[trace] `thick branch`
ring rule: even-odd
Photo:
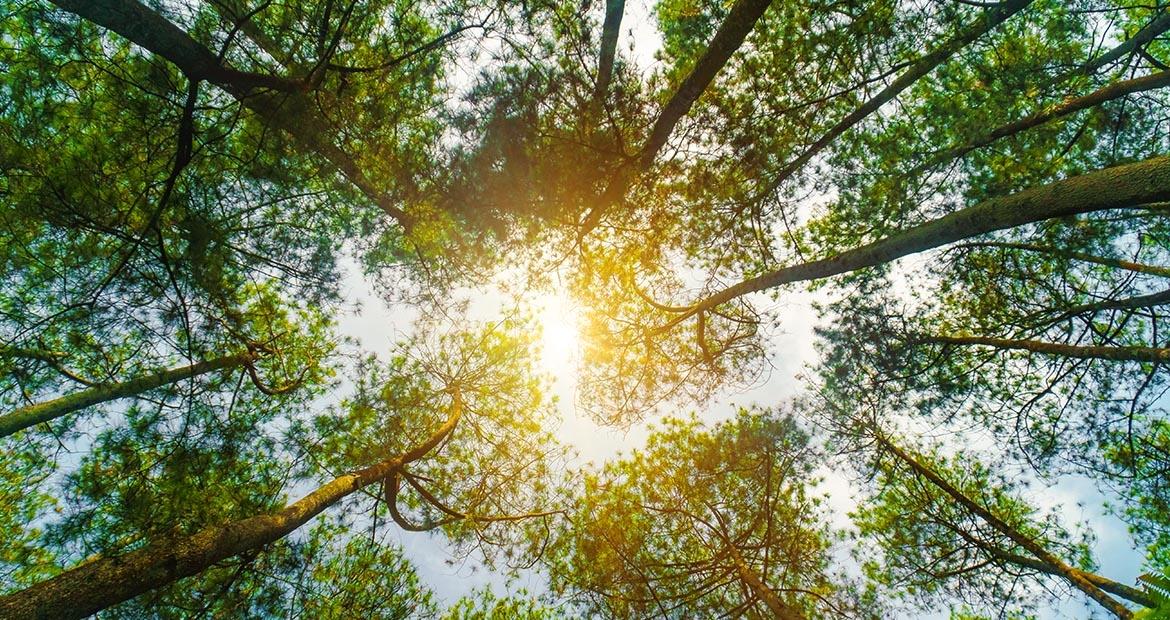
[[[1097,574],[1070,567],[1072,571],[1078,573],[1086,580],[1105,591],[1145,607],[1154,608],[1158,606],[1158,601],[1141,590],[1112,580]],[[995,547],[986,547],[987,551],[1000,560],[1019,566],[1059,577],[1064,577],[1061,573],[1048,564],[1031,558],[1010,553]]]
[[[780,171],[763,192],[764,196],[770,194],[837,138],[863,120],[947,60],[962,48],[981,37],[1030,4],[1031,0],[1006,0],[985,11],[977,21],[917,61],[885,88],[855,109],[831,128]]]
[[[282,77],[241,71],[222,65],[214,54],[158,13],[138,2],[122,0],[50,0],[57,6],[101,26],[116,32],[143,48],[163,56],[178,67],[192,81],[204,80],[246,92],[261,89],[269,89],[292,93],[303,92],[305,86],[303,82]]]
[[[998,127],[961,145],[940,152],[905,175],[912,178],[938,165],[963,156],[972,151],[992,143],[1002,138],[1014,135],[1056,119],[1129,95],[1170,86],[1170,70],[1110,84],[1084,96],[1068,99],[1060,103],[1026,117]]]
[[[23,590],[0,598],[0,617],[51,619],[82,618],[151,590],[200,572],[225,559],[250,551],[255,551],[289,534],[330,506],[356,491],[382,480],[405,465],[422,458],[441,443],[457,425],[462,412],[462,403],[456,390],[450,416],[428,439],[409,451],[355,472],[338,477],[276,513],[260,515],[218,526],[208,527],[193,535],[155,542],[135,551],[118,556],[96,559]]]
[[[739,550],[733,545],[728,544],[727,548],[730,556],[735,566],[737,574],[753,593],[763,601],[775,618],[782,620],[805,620],[805,615],[798,610],[793,608],[783,601],[747,564]]]
[[[1170,277],[1170,268],[1153,265],[1148,265],[1124,260],[1098,256],[1086,253],[1067,250],[1057,247],[1026,243],[1000,242],[974,242],[955,246],[955,249],[984,247],[993,248],[1014,249],[1051,254],[1074,260],[1108,266],[1135,272],[1166,277]]]
[[[1078,75],[1089,75],[1106,65],[1117,60],[1130,53],[1139,50],[1159,35],[1170,29],[1170,12],[1160,11],[1154,20],[1141,29],[1133,36],[1104,54],[1080,66],[1057,77],[1052,83],[1059,83]]]
[[[1055,572],[1119,618],[1125,620],[1132,618],[1132,612],[1083,576],[1082,572],[1070,566],[1049,552],[1032,538],[1002,520],[992,512],[970,498],[943,478],[939,474],[893,443],[879,431],[875,430],[874,435],[878,442],[908,466],[917,474],[928,480],[965,509],[1046,564]]]
[[[991,199],[892,235],[878,241],[826,258],[782,268],[741,282],[703,299],[655,331],[661,334],[689,317],[745,295],[791,283],[826,278],[886,263],[902,257],[995,231],[1017,227],[1049,219],[1112,209],[1127,208],[1170,199],[1170,157],[1159,157],[1145,161],[1103,169],[1042,186],[1030,188],[1011,195]]]
[[[1047,355],[1084,359],[1096,359],[1114,361],[1131,361],[1161,363],[1170,362],[1170,348],[1142,347],[1079,346],[1032,340],[1022,340],[977,336],[928,336],[920,341],[965,346],[988,346],[1003,349],[1022,350]]]
[[[68,414],[97,404],[138,395],[150,390],[214,371],[241,366],[252,360],[252,355],[246,352],[226,356],[182,367],[165,370],[138,377],[125,382],[91,388],[49,401],[19,408],[0,417],[0,437],[4,437],[43,422],[54,420]]]
[[[287,132],[305,149],[322,157],[380,208],[406,228],[410,227],[413,219],[398,207],[391,196],[377,188],[347,153],[332,141],[333,130],[319,117],[305,91],[307,83],[237,71],[221,65],[215,55],[161,15],[135,0],[102,0],[95,2],[76,0],[53,0],[57,6],[104,27],[174,64],[190,78],[206,80],[219,86],[269,123]],[[284,91],[278,96],[258,89],[270,89]]]

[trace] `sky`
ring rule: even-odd
[[[542,330],[543,368],[553,376],[553,393],[557,398],[562,421],[556,437],[579,453],[578,463],[599,463],[642,445],[653,419],[623,430],[598,425],[576,407],[575,373],[580,353],[575,321],[578,312],[564,295],[550,294],[534,300]],[[816,322],[813,294],[794,289],[779,302],[766,302],[781,322],[768,339],[773,368],[757,385],[746,391],[722,393],[696,412],[706,424],[728,418],[738,407],[753,404],[772,406],[800,393],[802,375],[816,358],[813,329]],[[1096,537],[1094,549],[1102,574],[1124,583],[1133,583],[1139,571],[1141,557],[1118,519],[1105,513],[1104,498],[1089,480],[1072,478],[1033,486],[1030,497],[1041,507],[1059,506],[1067,523],[1087,522]],[[450,603],[480,587],[492,587],[498,594],[523,588],[536,594],[545,590],[540,574],[527,573],[511,584],[473,559],[458,561],[440,535],[397,532],[392,535],[442,602]],[[341,334],[355,338],[366,351],[383,353],[410,331],[418,312],[408,306],[387,306],[360,276],[354,263],[350,262],[342,288],[352,306],[361,308],[345,314],[338,323]],[[660,42],[648,1],[628,1],[618,50],[645,72],[652,72]],[[827,470],[821,491],[827,494],[835,525],[848,527],[847,514],[854,504],[848,479],[837,473]],[[497,319],[505,304],[503,295],[490,287],[465,293],[473,302],[469,318],[486,321]],[[1082,596],[1073,593],[1059,608],[1042,612],[1041,619],[1084,618],[1088,612]],[[453,79],[469,83],[475,67],[465,67],[466,73]],[[946,618],[945,612],[920,615],[919,618]]]
[[[541,329],[542,367],[553,377],[552,393],[557,399],[562,422],[556,434],[558,440],[574,448],[579,457],[575,464],[600,463],[642,445],[654,418],[625,430],[597,425],[576,406],[575,374],[581,351],[575,324],[577,312],[569,298],[551,293],[534,301]],[[706,406],[694,409],[702,421],[709,424],[728,418],[739,406],[776,404],[801,392],[801,376],[816,359],[813,329],[816,323],[815,295],[797,289],[771,305],[781,323],[768,340],[773,370],[751,390],[721,393]],[[1066,523],[1088,522],[1096,537],[1094,552],[1101,564],[1101,574],[1132,584],[1139,572],[1141,554],[1133,548],[1123,523],[1104,512],[1104,499],[1090,480],[1064,478],[1057,485],[1034,485],[1030,497],[1042,507],[1059,506]],[[498,595],[524,588],[532,594],[545,591],[545,582],[539,574],[527,573],[510,584],[503,574],[490,571],[472,558],[459,560],[441,536],[395,531],[390,537],[401,545],[423,579],[447,605],[478,588],[491,587]],[[408,332],[418,313],[410,306],[389,306],[379,298],[350,261],[342,288],[355,310],[342,315],[338,331],[357,340],[363,350],[384,354]],[[834,525],[848,527],[847,513],[854,505],[848,478],[827,469],[820,491],[827,495]],[[476,291],[466,290],[461,294],[473,299],[469,319],[483,321],[494,321],[507,306],[504,295],[490,288]],[[1071,596],[1060,608],[1042,613],[1041,619],[1085,618],[1086,608],[1079,593]],[[943,613],[918,616],[922,618],[946,618]],[[837,559],[848,562],[847,553]]]

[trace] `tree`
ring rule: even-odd
[[[1153,181],[1141,195],[1125,195],[1125,175],[1143,160],[1153,167],[1164,152],[1164,137],[1157,129],[1166,76],[1161,70],[1138,77],[1119,77],[1127,62],[1157,53],[1167,24],[1161,9],[1130,13],[1117,6],[1094,9],[1120,16],[1133,34],[1105,52],[1095,51],[1086,36],[1098,26],[1082,6],[1033,3],[998,7],[1027,17],[1008,19],[990,10],[946,8],[927,16],[891,7],[827,19],[816,6],[793,10],[802,32],[783,31],[765,42],[749,39],[740,57],[693,111],[696,121],[718,130],[693,129],[677,146],[684,156],[638,191],[638,205],[589,256],[579,287],[597,317],[592,376],[597,386],[597,408],[618,420],[633,418],[667,399],[700,397],[761,368],[760,327],[771,319],[755,293],[778,294],[786,284],[827,279],[885,266],[904,256],[1008,229],[1026,233],[1034,224],[1076,214],[1081,221],[1108,221],[1116,210],[1163,202],[1165,181]],[[1049,204],[1042,194],[1074,189],[1101,202],[1061,214],[1026,209],[1033,217],[999,219],[988,212],[1017,200]],[[842,39],[850,41],[849,55],[883,68],[857,71],[823,55]],[[936,40],[954,55],[916,55],[914,40]],[[778,57],[830,70],[800,73],[767,64]],[[752,110],[759,101],[793,102],[761,115]],[[874,101],[898,102],[885,113],[867,113]],[[808,207],[808,194],[827,196],[822,207]],[[837,130],[826,118],[858,119]],[[890,33],[898,19],[909,41]],[[710,19],[687,14],[680,22]],[[1160,212],[1156,206],[1147,209],[1152,221]],[[829,89],[824,97],[803,96]]]
[[[668,419],[648,438],[646,447],[587,476],[570,520],[566,520],[554,548],[551,565],[554,589],[574,597],[586,614],[620,618],[653,616],[672,617],[682,610],[703,615],[792,618],[861,616],[876,613],[871,601],[862,602],[843,576],[830,571],[829,555],[835,535],[826,524],[821,499],[810,494],[816,455],[793,420],[767,411],[740,410],[735,418],[706,430],[697,420]]]
[[[451,348],[434,350],[433,357],[398,358],[371,401],[356,401],[351,413],[378,425],[370,429],[370,443],[345,442],[337,452],[337,463],[359,462],[358,467],[329,481],[282,509],[209,525],[191,533],[162,536],[126,552],[89,560],[48,580],[0,598],[0,608],[5,614],[45,617],[81,617],[188,576],[201,573],[218,562],[240,555],[258,553],[267,545],[280,540],[329,507],[374,484],[388,485],[400,477],[446,483],[438,494],[419,487],[420,504],[449,514],[448,504],[437,496],[448,495],[473,502],[454,518],[428,527],[444,526],[454,538],[472,539],[479,544],[492,540],[492,525],[527,519],[548,519],[555,513],[526,511],[525,515],[484,513],[506,502],[545,499],[539,483],[521,484],[521,475],[539,479],[549,471],[541,453],[526,452],[506,458],[506,451],[526,441],[550,447],[551,441],[540,429],[540,388],[525,370],[524,344],[494,328],[478,333],[456,335],[445,342]],[[343,442],[346,438],[327,434],[327,442]],[[378,415],[375,407],[387,409],[395,415]],[[479,460],[489,458],[494,466],[486,469]],[[526,542],[539,549],[539,539]],[[477,471],[486,471],[484,477],[474,478]]]

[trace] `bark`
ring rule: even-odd
[[[412,218],[398,207],[393,197],[377,188],[347,153],[333,142],[331,136],[336,133],[316,112],[313,101],[306,92],[310,85],[309,81],[300,81],[239,71],[222,66],[214,54],[158,13],[134,0],[51,0],[59,7],[118,34],[175,65],[192,80],[205,80],[219,86],[270,124],[288,133],[305,149],[323,158],[376,205],[407,229],[412,223]],[[268,90],[283,91],[274,94]]]
[[[19,408],[0,417],[0,437],[5,437],[40,423],[50,421],[90,406],[123,398],[133,397],[153,389],[219,370],[242,366],[252,361],[252,354],[245,352],[200,362],[187,366],[164,370],[138,377],[122,383],[98,386],[48,401]]]
[[[729,544],[728,546],[729,554],[736,569],[737,574],[753,593],[763,601],[775,618],[782,620],[805,620],[806,616],[799,610],[793,608],[786,603],[750,568],[737,548]]]
[[[1051,219],[1111,209],[1129,208],[1170,199],[1170,157],[1159,157],[1141,162],[1108,168],[988,200],[891,235],[883,239],[830,257],[781,268],[741,282],[702,299],[655,331],[663,333],[690,317],[745,295],[778,287],[785,284],[826,278],[886,263],[896,259],[988,233]]]
[[[818,140],[808,147],[795,159],[782,169],[768,185],[763,195],[769,195],[838,137],[856,125],[947,60],[962,48],[981,37],[1030,4],[1032,0],[1005,0],[986,10],[975,23],[960,31],[957,35],[918,60],[884,89],[858,107],[823,134]]]
[[[675,126],[689,111],[698,98],[741,45],[769,6],[771,0],[737,0],[700,58],[660,112],[651,130],[650,135],[640,152],[635,166],[622,166],[598,199],[598,204],[584,217],[579,234],[582,238],[596,227],[605,211],[621,199],[638,176],[647,170],[666,143]]]
[[[265,88],[293,93],[303,91],[305,86],[303,82],[282,77],[240,71],[222,65],[214,54],[158,13],[133,0],[50,0],[57,6],[99,25],[114,31],[140,46],[165,57],[174,64],[190,79],[196,81],[204,80],[245,92]]]
[[[1103,265],[1134,272],[1165,277],[1170,277],[1170,268],[1143,264],[1125,260],[1102,257],[1081,252],[1070,251],[1055,247],[1036,244],[1003,242],[977,242],[962,245],[955,248],[994,248],[1013,249],[1051,254],[1078,261]]]
[[[1170,71],[1163,71],[1138,78],[1112,83],[1085,96],[1068,99],[1060,103],[1026,117],[998,127],[966,143],[938,153],[906,174],[907,178],[913,178],[930,169],[941,164],[963,156],[972,151],[990,144],[1000,139],[1017,134],[1056,119],[1129,95],[1170,86]]]
[[[920,462],[914,457],[890,441],[879,431],[874,434],[878,442],[913,470],[916,474],[925,478],[964,508],[1034,556],[1038,560],[1048,566],[1054,575],[1059,575],[1122,620],[1132,619],[1132,612],[1107,594],[1099,587],[1084,577],[1083,572],[1067,564],[1049,552],[1039,543],[1029,536],[1008,524],[978,503],[968,497],[933,470]]]
[[[926,342],[967,346],[987,346],[1012,350],[1022,350],[1040,354],[1082,359],[1096,359],[1112,361],[1130,361],[1159,363],[1170,362],[1170,348],[1142,347],[1080,346],[1032,340],[1022,340],[976,336],[931,336],[921,339]]]
[[[600,52],[598,70],[593,97],[595,108],[600,108],[607,94],[609,85],[611,81],[616,54],[616,50],[624,11],[624,0],[606,0],[606,9],[600,44]]]
[[[1105,591],[1151,609],[1158,606],[1158,601],[1142,590],[1123,584],[1097,574],[1072,568],[1070,569],[1079,574],[1086,580]],[[1059,577],[1064,576],[1051,566],[1035,559],[1010,553],[997,548],[988,548],[989,552],[998,559],[1025,568]]]
[[[1082,304],[1070,307],[1059,315],[1044,322],[1048,325],[1053,325],[1087,312],[1097,312],[1111,310],[1134,310],[1170,304],[1170,288],[1159,292],[1140,296],[1118,299],[1109,299],[1097,302]]]
[[[455,392],[450,416],[427,440],[411,450],[352,473],[338,477],[278,512],[260,515],[217,526],[209,527],[189,536],[161,540],[126,554],[93,560],[21,591],[0,598],[0,619],[53,619],[82,618],[151,590],[201,572],[218,562],[246,552],[255,552],[291,533],[333,504],[361,489],[384,479],[405,465],[422,458],[442,442],[458,423],[463,408],[459,393]]]
[[[1134,36],[1115,47],[1108,52],[1071,71],[1065,73],[1056,78],[1052,83],[1059,83],[1080,75],[1089,75],[1108,64],[1115,61],[1132,52],[1136,51],[1170,28],[1170,12],[1160,11],[1158,15],[1148,24],[1137,32]]]

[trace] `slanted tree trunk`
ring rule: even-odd
[[[1031,340],[1022,340],[976,336],[925,336],[918,341],[963,346],[987,346],[1001,349],[1022,350],[1039,354],[1084,359],[1096,359],[1113,361],[1162,362],[1170,362],[1170,348],[1113,346],[1082,346]]]
[[[187,366],[164,370],[134,378],[125,382],[107,385],[101,385],[52,400],[19,408],[0,417],[0,437],[5,437],[40,423],[50,421],[90,406],[114,400],[136,396],[153,389],[219,370],[243,366],[253,360],[252,353],[244,352],[197,363]]]
[[[737,548],[729,543],[728,548],[730,558],[735,566],[737,574],[753,593],[763,601],[773,615],[780,620],[805,620],[805,615],[799,610],[793,608],[782,600],[777,593],[768,586],[749,566]]]
[[[313,87],[314,76],[305,76],[300,80],[239,71],[223,66],[213,53],[161,15],[135,0],[51,0],[59,7],[119,34],[134,43],[172,63],[192,80],[206,80],[222,88],[245,106],[274,126],[288,133],[305,149],[322,157],[369,199],[407,229],[414,220],[398,207],[394,198],[376,187],[351,157],[334,143],[331,136],[335,134],[317,114],[306,92]],[[263,91],[267,89],[281,91],[280,97]]]
[[[879,431],[874,429],[874,438],[887,450],[904,463],[916,474],[924,478],[953,499],[961,506],[1031,554],[1039,561],[1048,566],[1051,574],[1058,575],[1122,620],[1128,620],[1134,616],[1129,609],[1107,594],[1080,571],[1070,566],[1048,551],[1037,541],[1005,522],[993,513],[965,495],[962,491],[952,485],[932,469],[895,444]]]
[[[778,269],[741,282],[703,299],[679,313],[656,331],[661,334],[690,317],[745,295],[791,283],[826,278],[890,262],[899,258],[991,232],[1017,227],[1050,219],[1112,209],[1129,208],[1170,200],[1170,157],[1163,156],[1140,162],[1102,169],[1042,186],[1029,188],[1007,196],[993,198],[891,235],[883,239],[825,258]]]
[[[1005,0],[986,10],[975,23],[970,25],[917,61],[885,88],[844,117],[780,171],[778,175],[769,182],[763,195],[770,194],[826,147],[840,136],[939,66],[961,49],[984,35],[1030,4],[1032,0]]]
[[[770,5],[771,0],[737,0],[712,38],[706,49],[660,112],[634,166],[624,165],[618,168],[614,177],[598,199],[597,205],[587,213],[581,224],[579,236],[586,236],[596,227],[605,211],[620,200],[640,174],[648,169],[666,143],[678,122],[688,113],[695,102],[743,42]]]
[[[406,452],[352,473],[338,477],[276,513],[264,514],[204,529],[190,536],[160,540],[130,553],[93,560],[23,590],[0,598],[0,619],[61,619],[82,618],[151,590],[201,572],[218,562],[249,551],[257,551],[291,533],[333,504],[361,489],[384,479],[405,465],[422,458],[442,442],[456,426],[462,413],[462,403],[459,393],[455,390],[450,416],[426,441]]]
[[[1120,583],[1100,575],[1070,567],[1072,571],[1078,574],[1086,580],[1105,591],[1128,600],[1139,605],[1153,609],[1159,605],[1158,601],[1142,590]],[[1021,567],[1063,578],[1063,574],[1050,565],[1035,559],[1007,552],[997,548],[986,548],[990,554],[1003,561]]]
[[[601,107],[607,95],[612,76],[616,55],[616,51],[624,10],[624,0],[606,0],[606,8],[600,43],[600,51],[598,68],[593,98],[593,104],[596,110]]]

